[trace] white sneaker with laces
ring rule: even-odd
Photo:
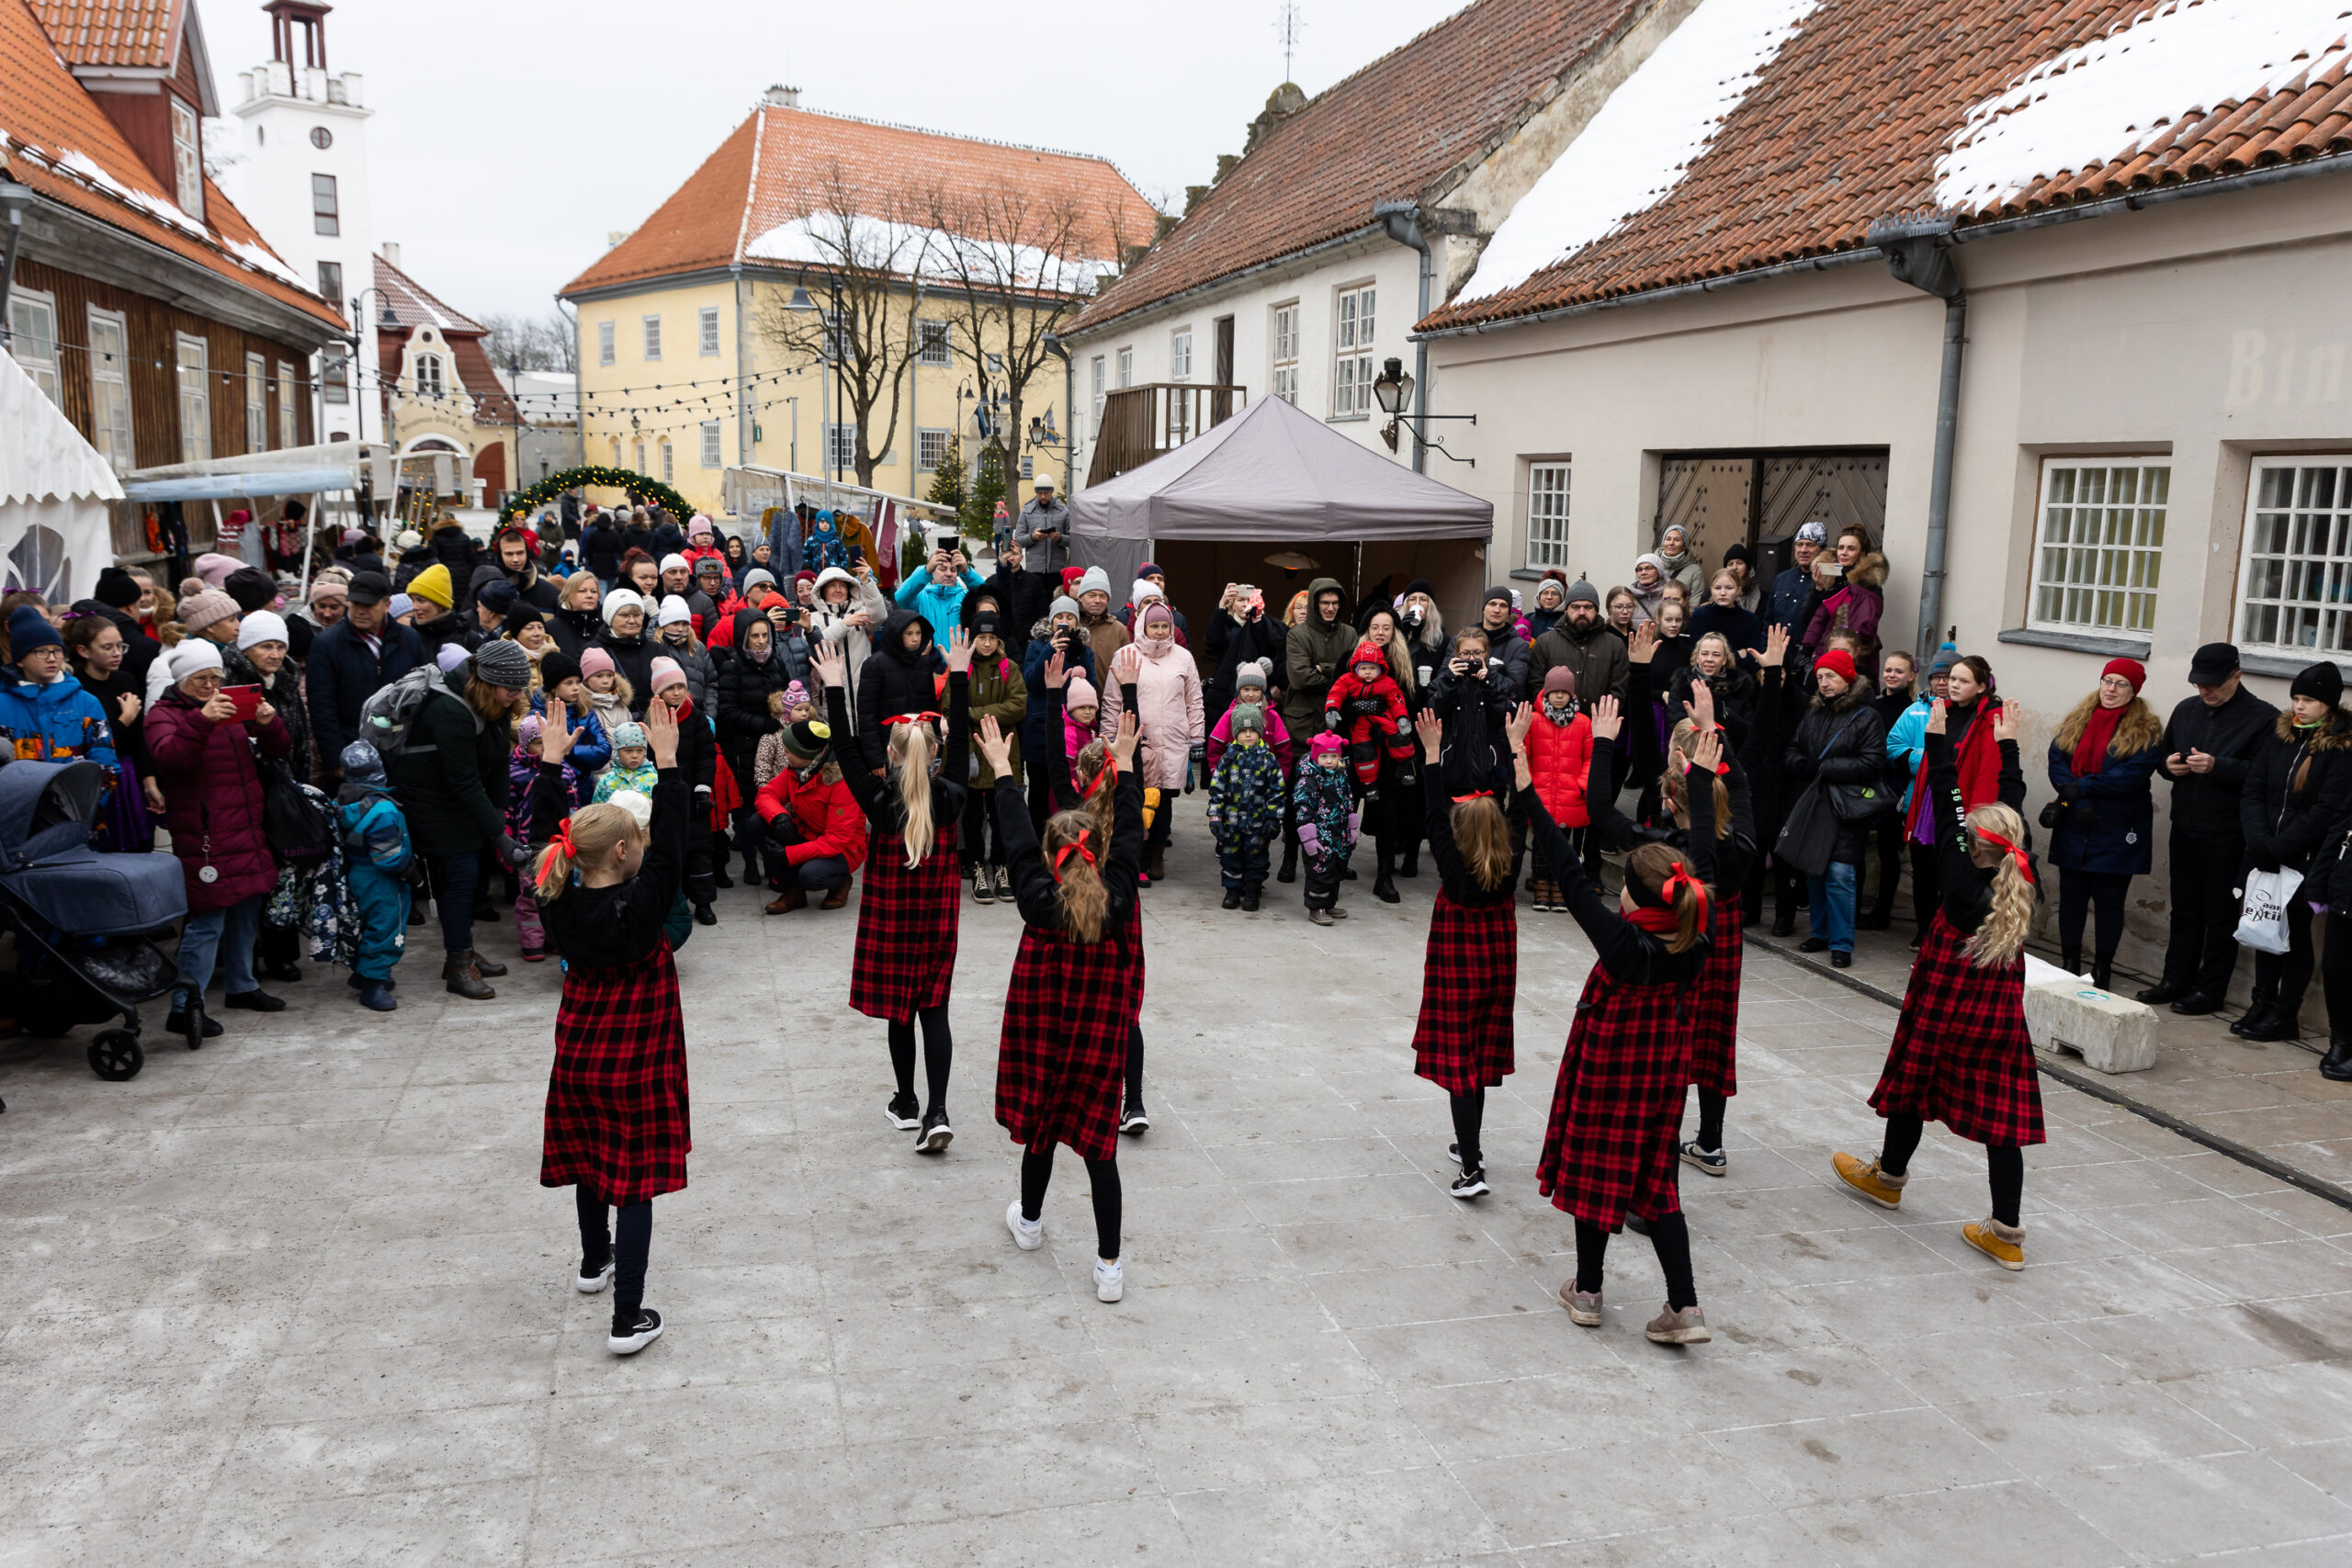
[[[1024,1250],[1035,1250],[1042,1245],[1042,1219],[1033,1221],[1025,1219],[1022,1214],[1020,1199],[1016,1198],[1009,1206],[1006,1214],[1006,1223],[1018,1247]]]
[[[1122,1299],[1124,1290],[1122,1264],[1117,1261],[1105,1262],[1098,1258],[1094,1268],[1094,1279],[1099,1301],[1105,1303],[1117,1303]]]

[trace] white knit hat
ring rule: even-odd
[[[236,646],[241,649],[248,649],[265,641],[289,642],[289,637],[286,622],[279,614],[269,610],[258,610],[245,615],[241,619]]]
[[[602,603],[601,615],[605,624],[610,627],[619,609],[633,607],[644,613],[648,608],[645,600],[633,590],[620,587],[607,593]]]
[[[209,639],[192,637],[183,640],[173,648],[167,657],[171,678],[175,685],[194,674],[207,670],[220,671],[224,667],[219,646]]]
[[[666,572],[673,570],[691,570],[691,566],[683,554],[673,552],[662,558],[660,563],[660,571]]]
[[[656,626],[665,627],[673,624],[688,623],[692,618],[692,613],[683,597],[673,594],[666,596],[662,600]]]

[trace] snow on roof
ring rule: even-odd
[[[849,267],[947,282],[965,277],[989,284],[1069,293],[1091,293],[1102,276],[1116,271],[1115,264],[1107,260],[1052,255],[1041,247],[978,240],[927,226],[865,216],[822,213],[791,219],[759,234],[743,248],[748,259]]]
[[[2346,0],[2169,0],[2101,38],[2064,51],[2031,70],[2008,89],[1974,106],[1937,166],[1936,192],[1940,204],[1972,211],[1996,205],[2040,178],[2107,164],[2133,146],[2152,140],[2177,118],[2277,91],[2307,73],[2313,76],[2343,63],[2352,7]]]
[[[1721,124],[1817,5],[1819,0],[1703,0],[1609,99],[1506,218],[1456,302],[1503,293],[1571,256],[1663,199],[1709,146]]]

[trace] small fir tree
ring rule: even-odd
[[[966,502],[965,468],[959,435],[950,437],[925,499],[933,504],[961,512]]]
[[[996,506],[1006,498],[1003,448],[992,440],[981,449],[973,479],[962,508],[962,532],[974,540],[989,540],[992,536]]]

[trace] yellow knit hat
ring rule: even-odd
[[[426,600],[445,610],[453,608],[454,595],[451,575],[446,564],[437,562],[422,571],[408,583],[406,591],[413,599]]]

